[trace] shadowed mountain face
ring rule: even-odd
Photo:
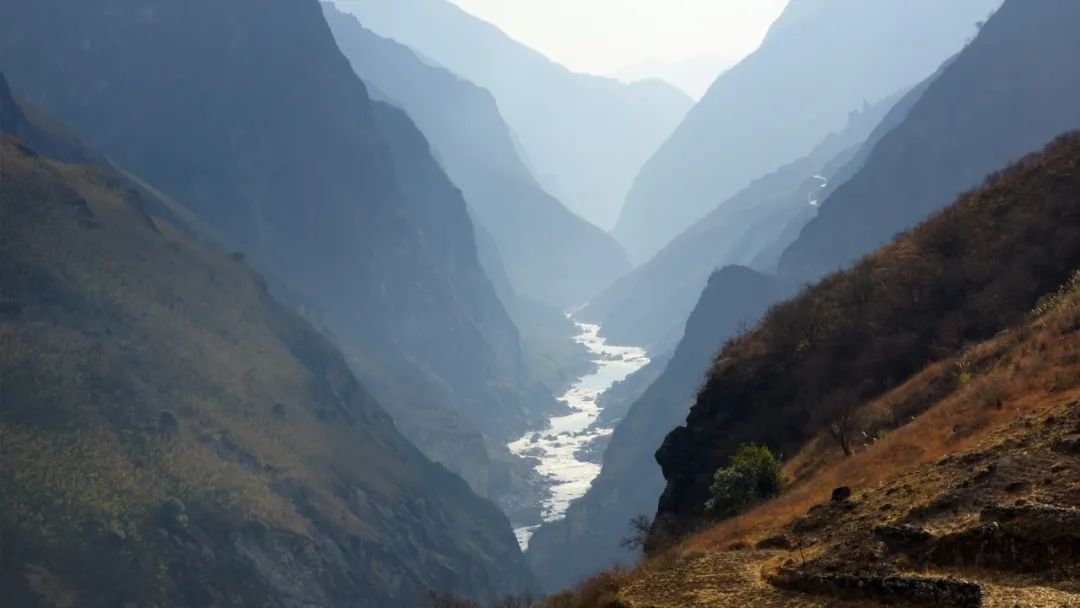
[[[813,279],[843,266],[936,211],[961,192],[976,185],[983,176],[1040,147],[1063,131],[1080,127],[1080,79],[1070,63],[1080,52],[1080,39],[1075,35],[1080,23],[1080,6],[1064,0],[1033,2],[1008,1],[985,25],[977,38],[934,79],[902,125],[888,134],[870,153],[862,170],[825,202],[817,218],[805,228],[797,241],[785,252],[780,267],[781,272],[802,279]]]
[[[779,253],[796,238],[799,230],[816,212],[814,204],[827,197],[841,177],[840,173],[900,96],[894,94],[879,103],[851,113],[846,128],[830,135],[805,156],[756,181],[686,230],[648,262],[620,279],[592,301],[581,314],[583,318],[603,325],[603,334],[615,342],[647,345],[653,352],[673,349],[682,335],[682,330],[704,287],[715,270],[732,264],[753,265],[766,272],[772,271]]]
[[[665,484],[654,458],[655,449],[662,443],[665,434],[684,420],[714,356],[724,342],[755,323],[768,307],[793,291],[783,286],[779,280],[743,267],[731,266],[717,271],[710,280],[686,326],[683,338],[658,379],[647,388],[618,425],[604,454],[602,471],[586,495],[571,505],[564,520],[542,526],[533,536],[527,554],[530,565],[544,586],[550,589],[564,588],[618,561],[632,562],[636,556],[620,548],[620,540],[629,535],[629,522],[634,516],[654,513],[657,499]]]
[[[389,101],[405,110],[430,141],[449,177],[460,187],[477,220],[485,226],[493,236],[514,289],[525,297],[563,307],[580,305],[630,267],[618,244],[607,234],[569,211],[540,187],[518,155],[510,133],[490,93],[440,68],[425,63],[405,46],[371,33],[353,16],[339,11],[331,4],[324,4],[324,12],[338,43],[360,77]]]
[[[426,459],[400,435],[389,417],[351,374],[342,356],[302,318],[275,302],[263,280],[237,257],[208,249],[146,211],[173,205],[131,185],[127,175],[32,107],[18,108],[0,82],[0,169],[0,445],[0,595],[8,605],[30,608],[65,605],[105,608],[128,605],[196,606],[325,606],[412,607],[427,589],[451,589],[483,599],[527,588],[533,583],[505,518],[494,505],[475,496],[461,479]],[[49,155],[92,166],[54,162]]]
[[[464,428],[448,429],[432,415],[430,423],[454,437],[471,429],[501,438],[517,434],[556,402],[525,373],[517,333],[477,261],[474,234],[463,199],[436,164],[422,136],[404,116],[376,107],[336,46],[316,0],[295,2],[122,0],[104,5],[46,0],[9,2],[0,7],[0,59],[14,86],[36,104],[71,123],[97,148],[189,208],[268,274],[276,288],[336,337],[367,384],[397,417],[406,418],[410,408],[440,408],[465,421]],[[468,475],[449,452],[462,449],[458,440],[447,438],[444,452],[436,441],[424,445],[428,452]]]
[[[755,179],[801,157],[828,134],[842,129],[850,111],[867,101],[875,102],[923,79],[976,32],[975,24],[1000,4],[1000,0],[963,0],[945,3],[934,0],[867,2],[860,0],[794,0],[771,29],[760,49],[720,77],[680,126],[643,167],[628,198],[614,233],[635,263],[645,262],[683,230]]]
[[[517,139],[531,168],[547,190],[578,214],[604,229],[612,228],[634,177],[644,162],[675,127],[693,102],[670,85],[656,81],[627,85],[612,79],[575,74],[509,38],[494,26],[474,18],[446,0],[346,0],[337,5],[357,15],[366,28],[413,48],[421,55],[491,92]]]

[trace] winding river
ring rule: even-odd
[[[612,346],[599,336],[600,325],[576,323],[581,333],[574,339],[585,346],[594,356],[595,370],[574,383],[560,398],[573,410],[571,414],[551,417],[545,430],[531,432],[509,444],[510,451],[516,455],[533,457],[539,460],[536,470],[546,481],[550,492],[542,505],[542,517],[545,522],[555,521],[563,517],[570,503],[584,495],[600,472],[600,465],[578,459],[577,453],[594,439],[612,434],[612,428],[593,427],[601,412],[597,404],[597,398],[615,384],[649,363],[646,350],[636,347]],[[537,525],[515,529],[519,543],[524,551]]]

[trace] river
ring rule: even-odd
[[[578,459],[576,453],[595,439],[612,433],[613,429],[593,426],[601,412],[596,399],[614,384],[624,379],[649,363],[646,351],[642,348],[610,345],[599,335],[600,325],[576,323],[581,333],[574,339],[585,346],[594,356],[595,370],[570,386],[560,398],[574,411],[570,414],[552,417],[544,430],[530,432],[521,438],[509,444],[510,451],[516,455],[533,457],[540,460],[535,470],[546,480],[550,493],[541,506],[544,523],[554,521],[563,517],[570,503],[584,495],[600,472],[600,465]],[[514,529],[519,542],[524,551],[537,525]]]

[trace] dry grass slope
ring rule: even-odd
[[[682,526],[694,526],[706,499],[710,477],[740,442],[763,442],[789,457],[822,429],[847,418],[858,405],[877,398],[907,381],[921,370],[1022,321],[1040,297],[1059,287],[1080,264],[1080,135],[1065,135],[1043,151],[988,179],[985,185],[846,271],[831,275],[796,298],[774,307],[755,330],[730,343],[721,351],[684,428],[671,434],[658,455],[669,484],[661,503],[660,513]],[[898,417],[909,417],[919,412],[919,397],[896,402]]]
[[[238,258],[205,248],[142,211],[141,197],[94,169],[49,161],[0,133],[0,485],[0,590],[21,606],[54,605],[53,590],[69,589],[76,606],[165,605],[279,605],[292,595],[318,602],[351,601],[359,605],[405,605],[427,588],[518,589],[521,558],[496,507],[474,497],[462,481],[428,461],[400,437],[389,418],[353,378],[338,352],[296,315],[275,303],[262,280]]]
[[[843,391],[851,455],[846,456],[820,419],[808,421],[782,440],[792,447],[784,468],[785,489],[780,496],[730,520],[709,524],[631,570],[609,572],[549,601],[548,608],[647,608],[918,605],[1080,607],[1080,327],[1080,274],[1076,274],[1080,211],[1080,137],[1068,135],[1038,155],[989,180],[988,185],[848,271],[832,277],[774,311],[754,332],[727,345],[701,398],[706,400],[725,387],[762,408],[782,397],[798,407],[766,409],[782,420]],[[754,410],[734,411],[728,425],[716,428],[716,459],[733,440],[719,433],[755,431],[754,440],[771,437]],[[851,488],[851,499],[831,500],[834,488]],[[887,363],[898,365],[896,376],[882,375]]]

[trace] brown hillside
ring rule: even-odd
[[[410,606],[426,588],[449,588],[488,597],[528,585],[528,575],[505,518],[490,504],[473,495],[463,481],[428,461],[399,435],[390,419],[350,374],[341,356],[300,318],[276,304],[261,280],[240,259],[206,249],[144,213],[136,195],[92,168],[50,162],[5,134],[0,138],[0,605],[26,607],[210,606],[284,606],[313,605]]]
[[[755,330],[727,345],[720,354],[685,426],[671,433],[657,455],[668,483],[659,506],[663,523],[686,529],[699,523],[712,476],[739,444],[748,441],[763,442],[789,457],[826,426],[849,418],[854,408],[895,388],[935,361],[940,361],[1023,320],[1039,298],[1063,284],[1080,262],[1080,136],[1068,135],[1010,169],[989,177],[985,185],[891,244],[866,258],[850,270],[832,275],[794,299],[774,308]],[[932,398],[901,405],[907,417],[918,413]]]
[[[633,571],[606,575],[547,603],[550,608],[604,607],[649,608],[929,605],[1062,608],[1080,604],[1080,274],[1064,290],[1043,300],[1029,319],[1010,330],[929,367],[900,386],[855,409],[853,416],[872,439],[861,439],[850,459],[822,436],[812,439],[785,465],[786,490],[779,498],[699,533]],[[899,403],[921,411],[896,427],[894,412]],[[854,490],[849,500],[831,501],[832,489],[844,486]]]

